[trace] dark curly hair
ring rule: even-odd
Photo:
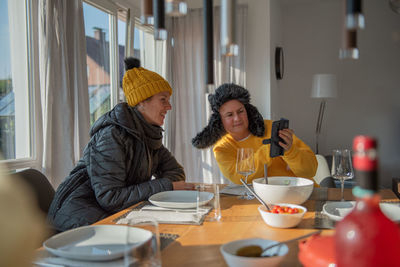
[[[216,143],[220,138],[226,134],[219,112],[221,106],[228,101],[235,99],[241,102],[245,107],[247,113],[249,124],[249,131],[254,135],[260,137],[264,136],[265,128],[263,119],[256,107],[250,104],[250,95],[247,89],[232,83],[222,85],[216,89],[215,93],[208,96],[209,101],[213,112],[209,119],[208,125],[192,139],[192,145],[197,148],[202,149],[209,147]]]

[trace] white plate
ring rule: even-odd
[[[175,190],[177,191],[164,191],[153,195],[148,199],[152,204],[160,207],[169,208],[196,208],[197,204],[197,191]],[[199,199],[199,205],[201,206],[207,204],[214,196],[214,194],[210,192],[200,192]]]
[[[338,221],[342,220],[354,207],[355,203],[355,201],[345,201],[341,202],[328,202],[324,204],[322,212],[327,215],[327,216],[333,220]],[[382,211],[387,217],[393,221],[398,222],[400,221],[400,207],[398,204],[384,203],[380,203],[380,207]]]
[[[92,226],[85,226],[73,229],[53,236],[43,243],[44,248],[54,255],[70,259],[92,261],[101,261],[117,259],[123,256],[127,248],[126,245],[128,230],[134,232],[128,236],[134,236],[134,242],[137,242],[137,246],[147,241],[152,237],[152,232],[138,228],[118,225],[94,225]]]

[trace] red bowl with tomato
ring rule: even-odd
[[[296,227],[301,221],[304,215],[308,210],[304,207],[299,205],[293,204],[281,203],[279,204],[268,204],[271,210],[269,211],[262,205],[259,206],[258,209],[263,219],[266,224],[272,227],[281,228],[289,228]]]

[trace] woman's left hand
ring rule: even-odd
[[[293,142],[293,137],[294,131],[291,129],[284,129],[279,131],[279,137],[283,139],[285,141],[283,142],[279,142],[279,145],[286,151],[290,150],[291,147]]]

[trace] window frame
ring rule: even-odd
[[[26,47],[27,57],[25,62],[27,67],[27,73],[26,73],[28,89],[28,108],[29,140],[29,157],[0,160],[0,163],[6,165],[8,169],[13,170],[25,168],[29,167],[34,168],[40,168],[40,164],[41,160],[39,156],[41,152],[41,145],[42,143],[40,130],[38,124],[38,120],[41,120],[39,113],[38,115],[37,105],[39,93],[39,71],[36,62],[38,62],[38,53],[37,55],[38,47],[37,43],[38,37],[38,33],[35,29],[36,23],[33,10],[38,6],[38,0],[23,0],[25,7],[25,17],[26,41],[25,45]],[[16,102],[15,107],[18,106]]]
[[[84,2],[96,8],[97,8],[111,16],[109,18],[109,25],[110,33],[109,37],[110,69],[110,106],[113,107],[118,104],[119,94],[119,89],[118,85],[119,83],[119,79],[118,46],[118,11],[119,7],[111,1],[103,0],[84,0]]]

